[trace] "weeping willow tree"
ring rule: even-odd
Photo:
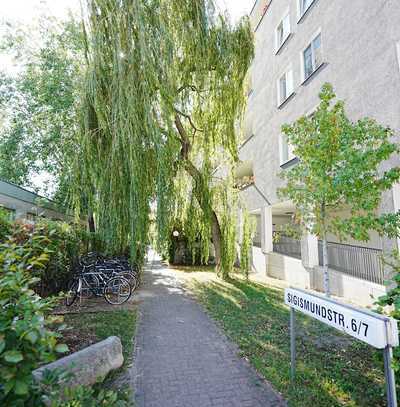
[[[173,223],[178,217],[185,226],[185,230],[192,241],[200,238],[203,258],[208,258],[210,236],[214,245],[217,269],[226,273],[233,262],[235,194],[231,187],[231,170],[238,157],[236,132],[244,105],[243,82],[253,55],[253,40],[248,19],[243,19],[235,27],[216,11],[212,0],[87,0],[88,17],[84,25],[87,36],[87,70],[82,108],[82,129],[76,165],[76,185],[79,192],[89,196],[89,203],[95,214],[98,229],[112,248],[121,249],[129,242],[132,257],[143,256],[144,244],[147,240],[150,210],[155,205],[159,247],[163,248],[168,240]]]

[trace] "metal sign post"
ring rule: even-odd
[[[295,309],[326,324],[352,336],[378,349],[382,349],[384,353],[384,360],[388,407],[397,407],[397,401],[394,371],[392,367],[393,347],[399,346],[399,339],[397,321],[391,318],[375,313],[343,304],[330,298],[324,297],[298,289],[289,288],[285,290],[285,302],[290,308],[290,331],[291,373],[291,380],[294,381],[296,369],[296,352],[295,341],[296,343]]]
[[[295,311],[291,306],[290,311],[290,339],[291,361],[291,378],[292,382],[293,382],[295,378],[296,364],[296,342],[295,321]]]
[[[393,347],[389,344],[390,340],[388,338],[388,344],[385,348],[383,352],[384,352],[384,358],[385,376],[387,392],[387,399],[389,407],[397,407],[397,398],[395,380],[395,375],[394,371],[392,367],[393,353]],[[388,337],[390,335],[390,328],[389,323],[386,324]]]

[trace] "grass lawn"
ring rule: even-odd
[[[69,346],[71,351],[76,351],[96,342],[103,340],[110,336],[118,336],[121,340],[123,349],[124,363],[123,368],[127,366],[132,359],[133,347],[133,342],[135,330],[136,318],[136,311],[128,309],[126,310],[119,310],[102,312],[75,314],[66,314],[64,320],[71,329],[65,333],[65,341]]]
[[[283,304],[283,292],[254,283],[234,279],[229,282],[189,280],[190,287],[212,317],[219,322],[225,332],[239,347],[243,357],[247,358],[260,374],[266,378],[288,401],[290,406],[363,406],[386,406],[386,401],[383,368],[383,362],[378,351],[312,319],[296,312],[297,332],[297,374],[296,383],[292,386],[290,377],[289,309]]]

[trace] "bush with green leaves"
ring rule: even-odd
[[[129,391],[121,390],[115,391],[105,388],[101,382],[93,386],[78,386],[72,387],[65,385],[73,375],[58,369],[51,371],[45,371],[40,383],[34,384],[32,401],[33,399],[37,405],[44,405],[43,402],[48,407],[96,407],[100,406],[111,407],[123,407],[131,405],[130,401],[130,395]]]
[[[34,224],[27,224],[18,220],[7,225],[7,233],[0,237],[0,242],[24,247],[27,253],[34,257],[38,258],[42,253],[46,253],[48,257],[45,265],[39,263],[34,265],[30,268],[30,272],[33,277],[38,277],[39,281],[34,288],[36,292],[42,296],[48,296],[57,294],[66,287],[67,282],[70,278],[78,259],[79,255],[89,250],[90,240],[90,236],[80,224],[68,224],[63,222],[40,219]]]
[[[379,297],[376,303],[379,312],[384,313],[385,311],[392,317],[397,320],[400,320],[400,252],[396,250],[392,252],[390,256],[383,256],[383,262],[393,273],[392,284],[386,295]],[[393,353],[394,357],[393,366],[398,380],[400,380],[400,347],[395,347]]]
[[[9,214],[5,211],[5,209],[0,206],[0,241],[4,241],[11,232],[11,222],[9,218]]]
[[[123,407],[132,405],[129,401],[129,394],[121,391],[105,390],[98,386],[93,387],[79,386],[73,388],[65,387],[57,394],[51,398],[47,398],[50,402],[45,404],[46,406],[55,407],[102,407],[100,406],[109,407]]]
[[[49,253],[49,260],[46,267],[35,270],[35,276],[40,277],[39,292],[42,296],[46,296],[56,294],[65,289],[68,281],[70,279],[76,265],[79,255],[88,251],[88,239],[87,234],[80,225],[71,225],[64,222],[58,222],[42,220],[36,223],[25,244],[31,248],[33,252],[39,253],[44,250]]]
[[[69,349],[64,345],[57,342],[62,334],[50,329],[50,325],[54,324],[54,319],[47,316],[54,303],[53,299],[42,299],[31,289],[38,282],[37,278],[31,276],[29,271],[35,268],[44,268],[49,260],[49,255],[45,250],[38,256],[33,255],[29,248],[10,242],[1,245],[0,256],[0,306],[2,310],[0,314],[0,405],[18,406],[27,405],[33,383],[32,371],[41,364],[55,360],[57,353],[64,353]]]
[[[0,314],[0,405],[9,406],[93,407],[98,406],[122,407],[129,405],[127,396],[113,391],[106,391],[98,387],[82,387],[70,388],[62,384],[62,372],[47,372],[44,379],[40,384],[34,381],[32,371],[42,365],[54,361],[58,355],[68,351],[68,347],[60,342],[64,325],[60,324],[60,318],[49,316],[57,300],[57,297],[42,299],[34,290],[40,279],[33,276],[33,272],[37,273],[47,268],[53,251],[47,246],[47,237],[39,234],[32,234],[28,242],[17,242],[17,236],[23,238],[23,230],[19,233],[14,235],[14,241],[10,240],[0,245],[0,306],[2,310]]]

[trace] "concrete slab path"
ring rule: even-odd
[[[237,355],[237,349],[222,333],[201,307],[183,288],[175,276],[173,270],[170,270],[156,256],[148,264],[144,273],[144,281],[139,295],[140,299],[139,314],[132,375],[137,407],[251,407],[286,406],[285,401],[271,386],[259,377],[249,364]]]

